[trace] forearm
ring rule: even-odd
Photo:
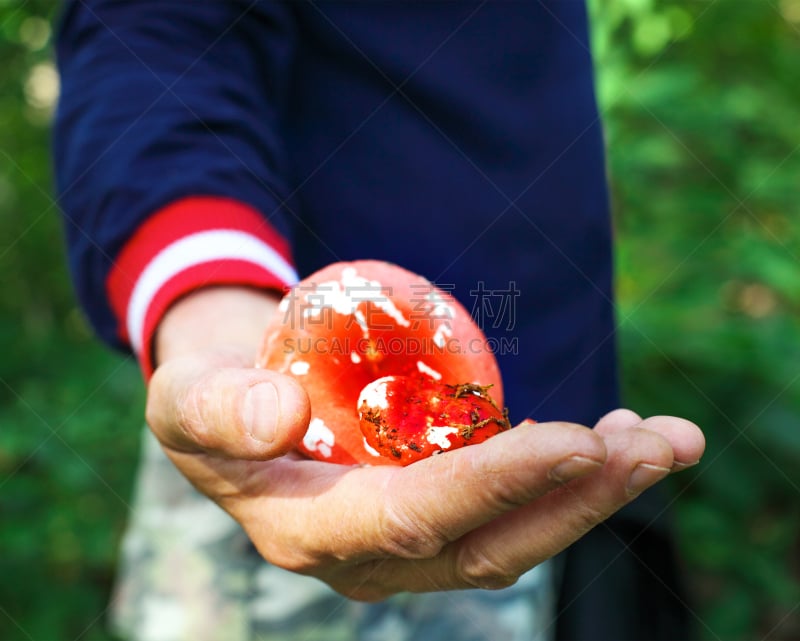
[[[66,238],[76,292],[91,322],[105,342],[136,352],[148,377],[152,370],[150,338],[167,306],[201,285],[230,284],[279,288],[295,281],[289,247],[291,226],[278,206],[285,197],[285,166],[278,115],[283,102],[293,44],[291,9],[282,2],[244,6],[237,2],[188,3],[174,0],[159,2],[102,2],[98,0],[73,0],[65,3],[56,46],[62,89],[54,129],[54,168],[60,206],[67,219]]]

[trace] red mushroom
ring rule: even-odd
[[[502,387],[498,367],[484,336],[465,309],[453,297],[420,276],[389,263],[369,260],[332,264],[301,281],[282,300],[266,331],[256,365],[290,375],[300,381],[310,396],[312,419],[299,449],[315,459],[344,464],[408,464],[432,454],[479,442],[510,426],[502,402]]]

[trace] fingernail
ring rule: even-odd
[[[682,471],[688,468],[695,466],[699,464],[699,460],[692,462],[686,463],[675,460],[672,467],[672,471]]]
[[[265,382],[253,386],[248,391],[244,400],[243,415],[244,423],[249,433],[254,439],[264,442],[270,442],[274,440],[279,417],[280,410],[277,391],[273,383]]]
[[[627,486],[627,490],[630,495],[637,495],[670,473],[670,469],[663,467],[645,463],[641,463],[634,469],[629,478]]]
[[[562,483],[586,474],[591,472],[601,467],[602,463],[596,460],[580,456],[572,456],[562,461],[549,471],[549,479]]]

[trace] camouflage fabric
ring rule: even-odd
[[[400,594],[376,605],[350,601],[315,579],[291,573],[264,562],[236,523],[223,511],[196,491],[168,461],[150,431],[146,429],[132,518],[124,541],[118,585],[112,600],[112,627],[123,638],[138,641],[345,641],[417,641],[455,639],[462,641],[549,640],[552,636],[553,596],[551,564],[542,564],[521,578],[514,587],[498,591],[469,590],[416,595]]]

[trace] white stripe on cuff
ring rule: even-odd
[[[280,254],[263,241],[245,232],[228,230],[211,230],[187,236],[167,246],[150,261],[140,275],[133,290],[128,304],[126,321],[128,333],[134,352],[139,355],[142,348],[145,317],[154,297],[165,284],[179,273],[189,268],[206,262],[229,259],[251,262],[269,271],[288,284],[293,285],[299,280],[296,271]]]

